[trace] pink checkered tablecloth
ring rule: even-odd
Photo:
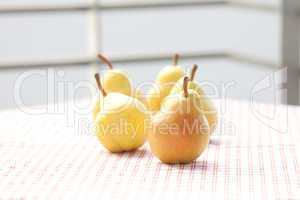
[[[85,115],[76,116],[73,112],[51,110],[48,114],[30,114],[17,110],[0,111],[0,199],[108,199],[155,199],[163,197],[181,199],[300,199],[300,153],[299,149],[300,139],[300,107],[278,105],[258,104],[230,100],[216,102],[219,108],[220,116],[220,124],[204,154],[195,162],[185,165],[166,165],[159,162],[151,153],[147,145],[134,152],[119,154],[110,154],[100,145],[89,126],[91,122],[90,118]]]

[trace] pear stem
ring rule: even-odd
[[[101,92],[104,97],[107,95],[107,94],[104,89],[102,85],[100,80],[100,76],[98,72],[97,74],[96,72],[95,77],[97,84],[98,88]]]
[[[194,64],[191,72],[190,79],[192,82],[194,79],[195,75],[198,68],[199,67],[195,64]]]
[[[178,64],[179,56],[180,58],[179,54],[174,54],[173,59],[173,66],[177,66]]]
[[[184,78],[183,85],[184,96],[187,98],[188,96],[188,85],[189,79],[186,75]]]
[[[98,54],[97,56],[100,60],[102,62],[108,65],[109,69],[112,70],[113,68],[113,66],[109,59],[107,58],[102,54]]]

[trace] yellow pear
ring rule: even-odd
[[[140,89],[137,88],[133,90],[133,92],[132,97],[133,97],[139,100],[146,106],[147,105],[146,100],[144,95]]]
[[[211,100],[207,97],[202,97],[201,99],[200,106],[199,106],[202,111],[205,115],[207,119],[208,123],[210,127],[210,133],[212,134],[216,128],[217,127],[218,119],[218,115],[217,110],[215,106]]]
[[[205,116],[198,110],[197,105],[201,99],[199,95],[193,90],[188,90],[187,86],[188,82],[188,77],[185,77],[184,82],[184,91],[178,94],[174,94],[172,98],[169,98],[164,101],[164,110],[159,111],[153,118],[152,125],[152,131],[149,131],[148,138],[151,150],[155,156],[159,158],[162,162],[171,164],[180,163],[188,163],[198,158],[205,150],[209,142],[209,126]]]
[[[162,69],[159,73],[156,79],[156,83],[160,85],[162,85],[166,84],[169,86],[171,85],[168,83],[176,83],[180,78],[184,76],[184,72],[180,66],[178,65],[179,55],[180,54],[175,54],[173,58],[173,65],[171,66],[167,66]]]
[[[153,113],[154,113],[160,110],[161,104],[161,103],[165,97],[169,94],[169,87],[159,86],[161,85],[156,84],[155,86],[150,89],[147,95],[147,105],[149,110]]]
[[[110,69],[104,76],[104,78],[102,78],[103,86],[105,91],[108,91],[108,93],[113,92],[124,93],[122,94],[129,95],[129,93],[132,97],[136,98],[146,105],[146,100],[144,96],[140,90],[138,89],[130,89],[131,87],[130,83],[127,77],[127,75],[119,70],[113,70],[112,64],[111,63],[107,58],[100,54],[98,54],[99,59],[108,65]],[[101,108],[101,104],[103,104],[103,97],[101,93],[99,93],[101,94],[94,98],[93,103],[92,116],[94,120],[95,120],[98,113],[100,112]],[[113,83],[116,82],[117,84]]]
[[[188,89],[192,89],[194,90],[201,96],[205,95],[205,93],[201,87],[200,87],[198,83],[194,81],[194,79],[196,72],[198,68],[198,66],[197,65],[193,65],[193,67],[189,79],[190,77],[190,81],[188,83]],[[183,78],[182,78],[178,80],[172,89],[171,88],[170,94],[174,94],[177,93],[182,92],[183,88],[182,89],[183,82]]]
[[[101,109],[103,102],[103,98],[102,94],[99,94],[99,95],[95,97],[93,101],[92,114],[93,120],[96,120],[96,118]]]
[[[100,81],[99,74],[96,74],[95,77],[97,81],[98,86],[103,96],[103,106],[97,116],[95,121],[96,125],[96,133],[99,140],[102,145],[111,152],[116,152],[130,151],[136,149],[144,144],[147,134],[147,129],[150,123],[150,117],[147,113],[147,110],[143,103],[141,103],[138,99],[125,95],[121,93],[114,93],[116,92],[107,93],[103,88]]]
[[[95,121],[99,112],[100,112],[102,107],[103,107],[103,100],[104,96],[108,95],[107,94],[105,90],[103,88],[101,83],[100,76],[97,72],[95,75],[95,77],[98,88],[100,92],[98,96],[95,97],[93,101],[92,114],[93,120]]]
[[[104,89],[107,93],[114,92],[121,93],[130,96],[131,94],[131,84],[129,79],[125,72],[124,72],[120,70],[114,69],[112,64],[104,55],[100,54],[98,54],[98,58],[104,63],[108,65],[109,69],[104,75],[102,79],[102,81]]]
[[[198,67],[197,65],[193,65],[192,72],[191,70],[190,80],[188,84],[188,89],[190,89],[194,90],[198,93],[201,98],[201,100],[199,106],[199,107],[205,115],[209,124],[211,132],[212,133],[215,129],[217,125],[218,119],[217,109],[216,108],[213,103],[207,96],[203,90],[200,86],[194,79]],[[170,94],[175,94],[181,92],[182,92],[182,87],[180,87],[183,83],[183,79],[180,79],[171,90]]]
[[[147,95],[147,104],[150,111],[155,112],[159,111],[161,103],[162,100],[167,96],[174,85],[184,74],[184,72],[180,66],[178,66],[179,55],[175,54],[173,58],[173,65],[164,67],[159,73],[156,79],[154,87],[150,89],[149,93]]]
[[[114,92],[122,93],[126,95],[130,95],[131,93],[131,85],[129,80],[126,74],[123,72],[119,70],[113,69],[113,65],[112,64],[104,55],[100,54],[97,54],[98,58],[104,63],[108,65],[109,69],[110,70],[106,73],[102,79],[102,81],[104,89],[107,93]],[[95,120],[98,113],[100,112],[101,108],[101,104],[103,104],[103,97],[100,92],[100,95],[96,97],[93,101],[92,117]]]
[[[94,98],[93,102],[93,106],[92,109],[93,107],[92,114],[93,120],[95,120],[97,116],[97,115],[100,111],[103,103],[103,96],[100,92],[100,94]],[[141,102],[146,106],[146,100],[143,94],[139,89],[137,89],[133,90],[134,93],[132,94],[132,98],[133,97],[137,99]]]

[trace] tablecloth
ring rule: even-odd
[[[90,125],[92,121],[88,111],[78,117],[73,109],[64,109],[69,103],[64,103],[63,109],[52,107],[45,112],[39,114],[30,112],[19,108],[0,112],[0,199],[142,199],[172,198],[180,199],[300,199],[300,161],[299,157],[300,127],[300,108],[293,106],[252,103],[233,100],[217,101],[219,112],[219,125],[211,139],[208,148],[197,160],[190,164],[180,165],[167,165],[162,163],[151,154],[148,144],[136,151],[119,154],[112,154],[106,151],[99,143]]]

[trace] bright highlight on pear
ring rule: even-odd
[[[197,65],[193,65],[192,72],[191,70],[190,80],[188,83],[188,89],[192,89],[192,90],[196,91],[201,98],[201,100],[198,106],[202,113],[206,116],[208,123],[210,127],[211,133],[215,130],[217,124],[218,118],[217,111],[212,101],[208,98],[203,90],[200,86],[195,80],[194,82],[194,78],[196,74],[198,67]],[[175,94],[181,92],[182,90],[183,79],[180,79],[172,89],[170,93],[171,94]]]
[[[180,78],[184,76],[184,72],[180,66],[178,66],[179,55],[175,54],[173,58],[173,65],[164,67],[159,73],[156,79],[155,83],[156,85],[152,88],[151,89],[147,95],[147,104],[150,111],[155,112],[159,111],[160,109],[161,103],[163,99],[167,96],[174,85]]]
[[[162,162],[171,164],[180,163],[188,163],[196,159],[200,156],[208,145],[210,133],[209,126],[205,116],[198,108],[201,98],[197,92],[188,88],[188,77],[185,77],[183,83],[183,91],[174,95],[172,98],[167,98],[163,103],[164,109],[157,113],[153,118],[152,125],[153,129],[148,133],[148,140],[152,151],[155,156],[159,158]]]
[[[100,111],[97,115],[95,120],[96,128],[96,133],[99,140],[103,145],[106,148],[111,152],[117,152],[130,151],[136,149],[144,144],[147,134],[147,129],[149,126],[150,121],[150,117],[147,113],[147,110],[143,103],[141,103],[138,99],[119,93],[113,92],[107,93],[101,83],[100,79],[99,74],[96,74],[95,77],[99,89],[103,97],[103,102]]]

